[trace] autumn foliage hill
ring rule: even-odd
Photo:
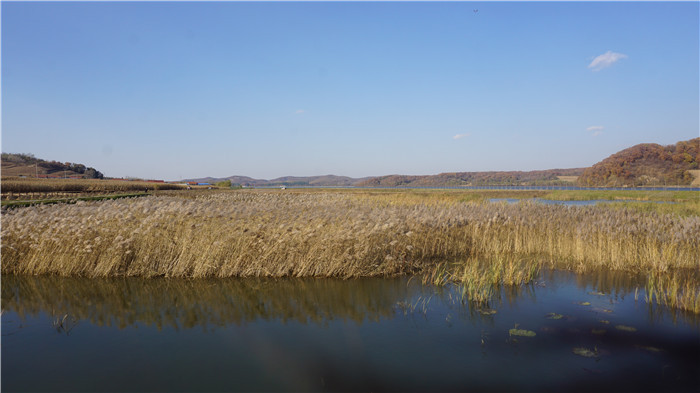
[[[621,186],[666,185],[689,185],[693,180],[692,171],[697,170],[699,166],[700,137],[686,141],[681,141],[673,145],[664,146],[651,143],[639,144],[623,150],[584,170],[582,175],[577,179],[580,186]]]
[[[443,173],[436,175],[415,176],[405,175],[393,175],[370,178],[358,184],[359,186],[380,187],[417,187],[450,186],[493,185],[540,185],[571,184],[561,180],[560,176],[579,176],[585,168],[572,168],[570,169],[557,169],[530,171],[501,171],[479,172],[461,172]]]
[[[68,162],[64,163],[56,161],[49,161],[38,158],[31,154],[2,153],[1,158],[1,168],[3,177],[11,176],[42,177],[75,177],[93,179],[101,179],[104,177],[102,173],[94,168],[86,166],[82,164]]]

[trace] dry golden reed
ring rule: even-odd
[[[448,279],[469,284],[474,288],[486,288],[496,282],[509,283],[527,282],[541,266],[587,271],[595,269],[664,274],[700,269],[700,217],[638,212],[595,206],[574,208],[530,203],[506,204],[456,202],[453,198],[423,198],[402,193],[242,191],[202,193],[184,198],[172,195],[125,200],[82,202],[72,205],[36,206],[2,212],[2,274],[49,274],[91,277],[134,276],[197,277],[353,277],[424,273],[432,274],[435,282]]]

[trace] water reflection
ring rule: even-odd
[[[138,323],[148,326],[182,328],[224,326],[230,324],[240,325],[259,320],[275,320],[286,323],[291,321],[324,325],[333,320],[352,321],[360,323],[395,317],[396,313],[411,314],[424,314],[438,303],[448,312],[463,319],[488,320],[491,315],[483,310],[495,310],[505,306],[513,307],[524,302],[536,302],[538,298],[573,286],[599,300],[591,309],[607,313],[615,303],[630,295],[648,308],[650,320],[661,320],[668,317],[675,323],[678,317],[693,325],[700,323],[700,318],[695,314],[675,312],[653,304],[647,304],[644,299],[644,277],[620,272],[602,271],[583,274],[544,270],[538,279],[528,285],[499,287],[487,303],[475,303],[464,297],[459,286],[435,287],[422,285],[419,279],[386,278],[345,280],[333,279],[264,279],[260,278],[232,279],[89,279],[48,276],[3,276],[2,281],[2,305],[4,310],[16,312],[20,318],[46,313],[58,320],[68,315],[70,319],[85,320],[97,326],[115,326],[123,329]]]
[[[43,312],[59,316],[66,314],[99,326],[115,326],[123,328],[139,323],[158,327],[191,328],[197,326],[221,326],[229,324],[242,324],[260,319],[322,324],[338,319],[358,322],[373,321],[392,316],[397,303],[420,295],[427,290],[416,282],[410,283],[405,279],[360,279],[351,281],[332,279],[217,279],[196,280],[176,279],[88,279],[55,277],[3,276],[2,299],[3,308],[16,312],[22,317]]]
[[[575,286],[583,291],[594,292],[623,298],[629,294],[633,294],[637,288],[644,288],[646,281],[645,276],[631,274],[627,272],[606,270],[592,271],[585,274],[566,274],[559,271],[546,270],[541,273],[541,279],[551,285],[569,285],[572,281]]]
[[[336,280],[332,279],[221,279],[217,280],[135,279],[94,280],[73,278],[4,276],[2,281],[3,387],[9,390],[54,391],[58,385],[69,391],[329,391],[631,391],[650,390],[695,391],[700,381],[698,371],[699,330],[662,308],[634,300],[634,289],[643,287],[643,278],[609,271],[582,275],[557,271],[545,271],[530,285],[497,288],[488,303],[471,303],[457,286],[423,286],[418,278]]]

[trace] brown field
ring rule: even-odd
[[[558,180],[574,183],[576,183],[577,180],[579,176],[557,176]]]
[[[689,170],[688,172],[693,176],[693,180],[691,184],[691,186],[700,186],[700,170]]]
[[[98,179],[45,179],[10,177],[3,177],[0,186],[3,199],[41,199],[44,195],[49,198],[54,197],[69,196],[76,193],[86,193],[90,194],[153,190],[180,190],[186,187],[174,184],[139,181],[106,180]]]

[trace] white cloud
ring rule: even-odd
[[[470,136],[470,133],[466,133],[462,134],[457,134],[452,137],[454,138],[452,139],[457,140]]]
[[[593,131],[592,136],[598,136],[602,134],[604,129],[604,126],[590,126],[585,129],[588,131]]]
[[[609,67],[618,61],[629,57],[625,54],[608,51],[607,52],[594,58],[592,62],[587,66],[594,71],[599,71],[605,68]]]

